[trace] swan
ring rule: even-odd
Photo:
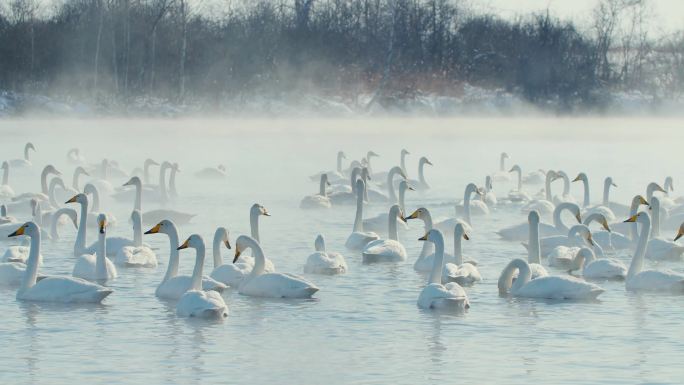
[[[637,230],[637,226],[633,223],[627,223],[620,221],[622,222],[611,223],[610,226],[612,231],[627,235],[633,243],[638,237]],[[634,196],[628,209],[628,216],[636,215],[641,205],[649,206],[649,204],[644,197],[640,195]]]
[[[333,186],[332,193],[328,197],[332,205],[342,205],[356,203],[356,180],[360,178],[366,182],[368,179],[368,172],[366,168],[355,167],[351,172],[350,176],[351,180],[349,186],[339,185]]]
[[[475,193],[481,197],[483,196],[484,192],[473,183],[469,183],[466,187],[463,200],[455,206],[457,216],[458,215],[462,214],[469,225],[471,222],[470,215],[489,215],[490,211],[484,200],[476,200],[472,199],[472,194]]]
[[[9,175],[9,165],[7,161],[3,161],[1,168],[3,172],[2,181],[0,185],[0,200],[9,200],[14,197],[15,193],[14,191],[8,183]]]
[[[295,275],[274,272],[268,273],[264,272],[265,260],[262,248],[254,238],[245,235],[241,235],[236,239],[235,255],[233,263],[237,262],[242,252],[248,249],[252,250],[255,260],[254,266],[250,274],[246,276],[240,284],[238,290],[240,294],[250,296],[274,298],[309,298],[320,289],[313,284],[302,278]]]
[[[0,261],[6,263],[14,263],[27,264],[28,259],[30,254],[30,249],[29,244],[25,238],[20,245],[9,246],[5,251]],[[39,254],[38,259],[38,264],[42,266],[43,262],[43,256]],[[13,224],[16,230],[18,224]]]
[[[424,242],[420,253],[414,265],[414,270],[422,272],[431,272],[434,265],[434,257],[435,259],[433,244],[432,242]],[[414,219],[421,219],[424,223],[424,231],[426,235],[433,227],[433,223],[431,214],[427,208],[421,207],[416,210],[405,219],[409,220]],[[445,258],[449,259],[453,258],[453,256],[445,256]]]
[[[544,183],[546,176],[546,171],[542,169],[532,171],[522,177],[522,182],[525,184],[531,185],[540,184]]]
[[[365,184],[363,180],[359,178],[356,182],[357,205],[353,231],[346,240],[345,245],[346,248],[353,251],[360,251],[364,249],[369,242],[377,240],[380,238],[377,233],[364,231],[363,224],[363,209]]]
[[[508,194],[508,200],[515,203],[520,202],[526,202],[531,199],[529,195],[523,190],[522,185],[522,171],[519,165],[515,164],[508,172],[517,172],[517,189],[511,190]]]
[[[65,203],[76,203],[80,204],[80,210],[78,231],[74,246],[74,256],[78,257],[84,254],[96,254],[99,249],[99,240],[87,247],[85,245],[87,238],[88,216],[88,207],[89,201],[87,195],[82,193],[76,195]],[[106,246],[105,245],[106,256],[114,257],[121,248],[125,246],[132,246],[133,242],[128,239],[120,237],[112,237],[107,239]],[[97,222],[97,226],[101,226],[100,216],[99,213],[96,220]]]
[[[105,214],[99,214],[98,219],[98,226],[99,230],[96,254],[84,254],[79,257],[74,267],[72,275],[75,277],[91,280],[109,280],[117,278],[116,266],[106,257],[106,239],[107,217]]]
[[[481,196],[481,200],[488,206],[496,206],[498,202],[495,194],[493,191],[492,178],[488,174],[485,179],[484,190]]]
[[[471,220],[471,205],[473,201],[471,197],[473,193],[481,196],[481,192],[474,183],[469,183],[465,188],[463,201],[462,205],[457,205],[456,207],[457,215],[461,207],[462,218],[448,218],[437,221],[436,220],[433,226],[443,232],[448,231],[450,232],[457,223],[462,223],[465,229],[468,233],[472,233]]]
[[[322,174],[327,174],[330,181],[334,183],[340,181],[346,181],[346,177],[342,169],[342,163],[343,159],[346,159],[346,154],[342,151],[338,151],[337,156],[336,170],[332,170],[318,173],[310,176],[311,181],[315,181],[319,180]]]
[[[369,171],[369,175],[374,175],[373,170],[371,165],[371,161],[373,157],[380,157],[380,155],[371,150],[369,151],[368,151],[365,158],[364,157],[365,162],[365,166],[368,170]],[[362,164],[364,163],[362,160]]]
[[[131,218],[133,225],[133,244],[129,246],[124,246],[119,249],[114,259],[116,265],[128,267],[141,267],[152,268],[157,267],[158,263],[155,252],[148,246],[142,244],[142,218],[139,210],[132,210]]]
[[[572,273],[573,270],[581,270],[583,278],[591,280],[600,280],[607,279],[609,280],[624,279],[627,274],[627,267],[621,261],[614,258],[606,258],[596,259],[593,251],[589,248],[583,247],[577,253],[573,261],[573,266],[569,273]]]
[[[24,193],[13,197],[12,200],[15,204],[21,201],[28,201],[32,199],[36,199],[39,201],[48,201],[49,199],[48,193],[49,195],[48,183],[47,179],[50,175],[61,176],[61,172],[56,169],[53,165],[46,165],[41,172],[40,182],[41,182],[41,193]]]
[[[205,244],[203,238],[197,234],[193,234],[181,245],[176,250],[180,250],[193,247],[196,251],[196,260],[188,290],[181,296],[176,306],[176,312],[178,316],[185,317],[214,318],[222,318],[228,316],[228,308],[220,294],[215,291],[202,291],[203,266],[205,257]]]
[[[56,241],[60,239],[60,236],[58,232],[58,227],[61,221],[61,217],[66,215],[70,219],[74,226],[74,228],[78,229],[77,212],[72,208],[63,207],[59,209],[54,212],[51,218],[50,235],[50,239]]]
[[[114,187],[108,180],[110,169],[110,164],[107,159],[103,159],[100,168],[100,178],[94,178],[88,181],[97,187],[98,191],[99,191],[108,196],[112,195],[115,191]],[[98,175],[94,172],[90,172],[93,176]]]
[[[259,219],[260,216],[270,216],[270,214],[265,207],[260,204],[256,203],[250,207],[250,236],[258,242],[260,242]],[[275,270],[274,264],[272,262],[269,258],[264,257],[265,262],[264,269],[266,273],[274,272]],[[244,262],[250,263],[253,266],[255,262],[253,258],[250,256],[243,255],[242,260]]]
[[[397,198],[395,189],[394,180],[395,176],[399,175],[406,181],[406,175],[399,166],[396,166],[391,168],[387,174],[386,179],[386,187],[388,192],[388,196],[378,190],[370,188],[368,184],[366,186],[366,191],[369,197],[369,202],[380,202],[397,203]]]
[[[148,225],[160,222],[165,219],[171,220],[175,223],[183,225],[188,223],[197,215],[181,212],[173,209],[161,208],[147,211],[143,213],[143,224]],[[160,168],[160,178],[159,182],[160,200],[162,205],[168,203],[169,197],[166,185],[166,169],[177,170],[171,163],[164,161]],[[135,185],[135,200],[134,209],[141,209],[142,191],[142,185],[139,178],[133,176],[125,185]]]
[[[424,156],[420,158],[418,166],[418,180],[413,179],[409,179],[408,182],[411,185],[418,191],[424,191],[430,189],[430,185],[427,182],[425,178],[424,171],[425,166],[428,165],[432,166],[434,164],[426,157]]]
[[[1,206],[0,204],[0,225],[3,224],[12,223],[16,223],[17,221],[15,217],[8,215],[7,205],[2,204]]]
[[[408,175],[405,163],[406,156],[410,154],[410,152],[405,149],[402,149],[400,155],[400,166],[399,166],[402,171],[404,175]],[[386,179],[389,172],[379,172],[372,175],[372,179],[382,180]],[[386,185],[382,186],[386,188]]]
[[[175,183],[177,173],[180,173],[180,169],[178,163],[173,163],[172,166],[170,173],[169,182],[169,190],[168,195],[174,202],[178,197],[179,196],[177,191],[176,182]]]
[[[561,195],[557,195],[553,196],[553,203],[556,205],[563,202],[569,202],[576,203],[575,199],[570,193],[570,180],[568,175],[563,171],[557,171],[557,175],[563,180],[563,191]]]
[[[616,216],[610,208],[603,204],[595,206],[591,206],[590,193],[589,182],[586,173],[580,172],[577,176],[572,182],[581,181],[583,185],[583,189],[584,193],[583,198],[583,204],[584,214],[587,215],[595,213],[598,213],[602,215],[610,222],[615,222]],[[605,190],[610,188],[609,184],[604,183],[604,190]],[[604,191],[604,198],[607,193]]]
[[[626,222],[633,223],[635,222],[641,225],[636,248],[625,281],[625,286],[628,291],[667,291],[680,293],[684,293],[684,274],[678,273],[668,270],[664,271],[654,270],[643,270],[644,258],[650,234],[651,220],[648,213],[643,211],[626,219]]]
[[[80,184],[80,175],[91,176],[83,167],[79,166],[75,168],[73,175],[71,187],[65,186],[63,180],[60,184],[61,190],[53,190],[54,192],[50,191],[51,184],[48,188],[48,194],[49,198],[54,198],[55,201],[63,202],[67,200],[71,197],[77,194],[81,191]],[[51,201],[52,205],[58,208],[60,206]],[[51,182],[58,178],[53,178]]]
[[[434,258],[432,270],[428,280],[427,286],[423,288],[418,298],[417,307],[424,309],[433,309],[459,311],[464,311],[470,307],[468,297],[464,289],[457,282],[450,282],[445,285],[442,284],[442,273],[444,261],[444,240],[443,236],[439,230],[432,229],[419,239],[434,244],[436,257]]]
[[[83,193],[87,196],[92,197],[92,205],[89,206],[88,217],[88,224],[91,226],[97,226],[97,215],[101,212],[100,207],[100,192],[94,184],[90,183],[86,183],[83,189]],[[108,217],[108,224],[111,228],[117,224],[117,220],[115,216],[110,213],[106,213]]]
[[[553,213],[553,225],[545,223],[539,223],[539,231],[541,237],[545,237],[565,234],[569,231],[569,227],[562,221],[562,214],[565,210],[569,212],[577,219],[578,223],[581,223],[581,215],[579,207],[573,203],[565,202],[555,207]],[[496,232],[502,239],[510,241],[525,241],[529,236],[529,226],[527,221],[519,224],[507,227]]]
[[[231,287],[238,287],[240,283],[251,271],[254,265],[253,257],[248,260],[231,264],[224,264],[221,252],[222,245],[229,249],[231,248],[229,240],[229,233],[225,227],[219,227],[215,232],[213,240],[213,263],[214,267],[210,275],[211,278],[215,280]]]
[[[561,177],[554,171],[551,170],[546,173],[545,182],[545,190],[544,188],[545,199],[535,199],[530,201],[521,208],[522,213],[528,213],[533,210],[538,212],[540,215],[545,216],[552,214],[554,210],[555,204],[551,202],[553,201],[551,191],[551,183]]]
[[[143,164],[143,169],[138,173],[142,173],[141,188],[141,193],[146,200],[157,201],[161,199],[161,188],[159,184],[151,184],[150,169],[152,166],[159,165],[159,163],[148,157]],[[136,194],[136,190],[128,188],[130,186],[135,186],[130,182],[135,176],[140,179],[141,175],[134,175],[128,182],[116,189],[117,191],[111,195],[112,198],[120,202],[128,202],[132,199],[135,199]],[[161,175],[165,173],[167,168],[171,166],[167,165],[160,168],[160,181],[162,180]]]
[[[319,189],[319,193],[317,194],[305,196],[300,203],[300,208],[305,209],[312,209],[331,208],[331,202],[327,195],[326,189],[329,184],[327,174],[321,174],[320,181]]]
[[[660,261],[666,260],[677,261],[681,260],[684,252],[684,247],[672,241],[665,239],[660,236],[660,217],[661,213],[660,206],[660,199],[652,195],[650,202],[649,210],[652,216],[652,221],[650,239],[648,242],[646,250],[646,257],[651,260]]]
[[[86,161],[84,156],[80,154],[80,149],[78,148],[72,148],[67,152],[66,157],[67,161],[71,164],[80,166],[81,165],[85,164]]]
[[[323,236],[319,234],[316,238],[314,244],[315,248],[315,252],[308,257],[303,271],[308,274],[312,274],[333,275],[346,273],[348,269],[345,259],[340,253],[326,251],[325,242]]]
[[[499,170],[492,175],[493,180],[497,182],[507,182],[511,180],[510,174],[506,171],[505,164],[505,160],[510,158],[506,152],[502,152],[500,155]]]
[[[574,257],[574,255],[580,248],[586,244],[594,246],[591,232],[586,225],[578,224],[570,228],[567,235],[560,235],[542,238],[540,240],[540,248],[542,255],[547,257],[548,266],[565,268]]]
[[[511,296],[518,297],[561,300],[594,300],[605,290],[595,284],[586,282],[571,276],[548,276],[531,279],[531,271],[527,262],[518,258],[511,261],[502,272],[498,282],[498,287],[500,295],[510,294]],[[520,272],[513,283],[513,278],[516,271]]]
[[[226,167],[222,164],[217,165],[219,166],[213,167],[207,167],[195,172],[194,176],[199,179],[214,180],[221,180],[227,178],[227,172]]]
[[[179,259],[178,247],[179,245],[179,238],[177,228],[173,222],[169,220],[163,220],[143,234],[156,234],[160,233],[168,235],[170,244],[169,261],[165,275],[155,291],[156,296],[163,299],[174,300],[180,299],[184,293],[188,291],[192,284],[192,277],[185,275],[178,275]],[[202,281],[202,290],[212,290],[220,292],[226,289],[226,285],[207,276],[203,276]]]
[[[604,231],[596,231],[592,232],[592,238],[595,244],[599,245],[603,249],[607,249],[622,250],[631,247],[632,243],[628,237],[620,233],[613,232],[607,220],[603,214],[599,213],[592,213],[585,217],[582,223],[588,227],[593,222],[597,222],[603,227]]]
[[[26,264],[19,262],[0,262],[0,287],[15,287],[19,286],[22,282],[26,274]]]
[[[398,241],[397,226],[397,219],[407,222],[398,205],[396,204],[389,209],[388,224],[388,239],[376,239],[366,244],[362,251],[363,263],[388,262],[397,262],[406,260],[407,254],[403,245]]]
[[[548,272],[541,264],[540,239],[540,215],[535,211],[531,211],[528,215],[528,245],[527,249],[528,253],[528,266],[531,272],[531,279],[548,276]]]
[[[471,285],[482,280],[481,274],[475,265],[463,261],[461,239],[469,240],[469,236],[465,231],[462,224],[458,223],[454,229],[454,263],[446,263],[443,269],[442,282],[457,282],[459,285],[464,286]]]
[[[32,166],[30,159],[30,150],[36,151],[35,146],[31,142],[25,143],[24,152],[24,159],[14,159],[9,161],[9,165],[14,168],[27,168]]]
[[[27,222],[9,236],[27,236],[31,239],[30,254],[23,279],[17,293],[16,298],[20,300],[46,302],[75,303],[99,303],[106,297],[111,294],[113,290],[84,280],[79,278],[51,276],[37,281],[40,250],[41,232],[39,226],[32,222]]]
[[[388,231],[388,214],[387,212],[381,213],[374,217],[365,219],[363,221],[363,228],[369,231],[385,233]],[[402,212],[405,212],[405,194],[407,190],[414,191],[414,188],[408,184],[405,180],[402,180],[399,185],[399,192],[398,203]],[[402,230],[408,230],[408,225],[403,221],[397,218],[397,226]]]

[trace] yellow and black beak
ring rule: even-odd
[[[233,263],[237,263],[236,262],[241,254],[241,252],[238,247],[236,247],[235,252],[235,257],[234,255]]]
[[[582,222],[581,218],[581,214],[579,213],[578,212],[575,216],[576,220],[577,218],[578,223],[581,223]]]
[[[144,233],[145,234],[154,234],[159,233],[161,227],[161,223],[159,223],[152,228]]]
[[[636,222],[637,216],[638,215],[634,215],[632,216],[623,222],[626,223],[631,223]]]
[[[401,214],[398,217],[405,223],[407,223],[407,218],[403,217],[405,216]]]
[[[418,210],[417,210],[412,213],[412,214],[405,218],[407,219],[405,220],[414,219],[418,218]]]
[[[589,233],[587,239],[587,240],[591,246],[595,246],[595,244],[593,240],[593,238],[591,234],[592,233]]]
[[[105,233],[105,229],[107,224],[107,222],[103,220],[99,224],[99,231],[102,235],[103,234]]]
[[[180,250],[188,248],[189,239],[187,239],[184,243],[177,248],[177,250]]]
[[[271,215],[268,211],[264,210],[263,215],[266,216],[271,216]]]
[[[603,221],[602,224],[603,227],[606,231],[611,232],[613,231],[611,230],[609,225],[607,221]]]
[[[408,184],[407,189],[411,191],[415,191],[415,188],[413,186],[409,185]]]
[[[8,235],[8,237],[12,237],[21,236],[25,234],[24,225],[22,225],[22,226],[12,233]]]
[[[684,235],[684,231],[680,228],[678,231],[678,232],[675,238],[674,237],[674,241],[676,241]]]
[[[645,205],[649,206],[649,204],[645,199],[643,196],[639,196],[639,202],[641,205]]]
[[[580,175],[576,175],[578,176],[574,179],[573,180],[572,182],[580,181],[581,180]]]
[[[67,201],[66,200],[65,204],[72,203],[76,203],[77,201],[77,195],[74,196]]]
[[[463,233],[463,238],[466,240],[470,240],[470,238],[467,233]]]
[[[231,249],[231,247],[230,243],[228,239],[227,238],[224,242],[224,243],[227,248],[227,249]]]
[[[426,234],[418,239],[420,241],[427,241],[428,237],[428,236],[427,232]]]

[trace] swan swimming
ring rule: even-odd
[[[142,240],[143,235],[142,230],[142,220],[140,210],[134,210],[131,214],[131,219],[133,223],[133,238],[132,245],[124,246],[119,249],[114,259],[114,263],[119,266],[152,268],[157,267],[158,263],[155,252],[148,245],[143,245]]]
[[[329,186],[328,178],[327,174],[321,174],[320,181],[319,189],[319,193],[317,194],[305,196],[300,203],[300,208],[305,209],[312,209],[331,208],[331,201],[327,194],[327,186]]]
[[[105,214],[98,215],[98,240],[95,254],[84,254],[78,257],[77,261],[74,267],[72,276],[93,281],[100,281],[111,280],[117,278],[117,271],[115,266],[106,255],[106,240],[107,218]]]
[[[469,240],[470,239],[468,235],[465,231],[462,224],[458,223],[454,229],[454,263],[445,263],[443,270],[442,282],[456,282],[462,286],[468,286],[483,280],[480,273],[476,266],[468,262],[463,262],[461,239]]]
[[[377,233],[364,231],[363,224],[363,207],[364,199],[363,192],[365,188],[365,184],[363,180],[359,178],[356,182],[357,205],[355,217],[353,231],[346,240],[345,245],[346,248],[353,251],[360,251],[364,249],[367,244],[380,238]]]
[[[319,234],[316,238],[314,244],[315,252],[308,257],[304,267],[304,272],[308,274],[316,274],[329,275],[342,274],[346,273],[348,269],[347,264],[343,256],[339,253],[326,251],[325,242],[323,236]]]
[[[573,267],[568,271],[571,273],[575,270],[581,270],[583,278],[591,280],[615,280],[624,279],[627,274],[627,267],[621,261],[614,258],[606,258],[596,259],[594,252],[590,249],[586,247],[582,247],[577,253],[573,261]]]
[[[30,150],[36,151],[35,146],[31,142],[25,143],[24,152],[24,158],[18,159],[13,159],[9,161],[9,165],[14,168],[28,168],[32,166],[30,159]]]
[[[370,242],[362,249],[363,263],[388,262],[397,262],[406,260],[407,256],[405,248],[398,240],[397,219],[407,222],[399,207],[396,203],[390,208],[388,218],[388,239],[377,239]]]
[[[457,282],[450,282],[445,285],[442,284],[442,273],[444,261],[444,239],[440,231],[436,229],[432,229],[424,236],[418,240],[434,243],[436,257],[433,262],[433,267],[428,280],[427,286],[422,289],[417,302],[417,306],[422,309],[448,310],[455,311],[464,311],[470,307],[468,296],[463,288]]]

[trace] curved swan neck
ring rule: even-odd
[[[56,177],[50,181],[50,183],[48,191],[48,196],[50,204],[55,208],[59,208],[60,206],[58,202],[56,200],[55,193],[55,189],[57,185],[62,185],[60,186],[64,187],[64,183],[63,182],[60,178]]]
[[[423,185],[427,185],[424,175],[424,168],[426,163],[427,165],[427,159],[425,158],[421,158],[418,169],[418,178],[419,182]]]
[[[178,196],[177,192],[176,183],[176,176],[178,172],[178,168],[174,166],[174,167],[171,168],[169,182],[169,191],[172,197],[176,197]]]
[[[326,189],[327,183],[327,176],[326,174],[322,174],[320,179],[319,188],[319,195],[326,197],[327,195]]]
[[[361,171],[361,169],[357,167],[356,167],[352,170],[350,178],[350,182],[352,193],[355,193],[356,191],[356,181],[358,178]]]
[[[541,263],[540,248],[539,225],[538,221],[530,221],[529,226],[528,254],[528,263],[534,263],[539,264]]]
[[[221,252],[221,245],[222,245],[226,229],[221,227],[216,230],[214,235],[212,248],[213,254],[213,267],[216,268],[223,265],[223,260]]]
[[[406,213],[405,206],[405,194],[408,187],[407,183],[403,180],[400,184],[399,189],[399,194],[398,203],[400,208],[403,213]]]
[[[250,210],[250,223],[251,237],[257,241],[258,243],[260,240],[259,233],[259,218],[260,214],[258,210],[258,208],[254,208]]]
[[[647,213],[639,216],[637,222],[642,225],[634,255],[629,268],[627,276],[627,280],[633,277],[637,274],[642,271],[646,249],[649,238],[649,234],[651,225],[651,221]]]
[[[583,184],[584,190],[583,207],[587,207],[590,206],[590,189],[588,181],[588,179],[585,175],[581,180]]]
[[[505,294],[510,288],[510,293],[513,294],[517,293],[521,288],[531,280],[531,271],[528,263],[520,259],[514,259],[506,266],[501,275],[498,282],[498,286],[500,294]],[[514,273],[517,271],[519,272],[518,276],[514,283],[512,282]]]
[[[139,210],[142,212],[141,208],[142,192],[142,184],[139,178],[137,178],[137,177],[133,179],[133,183],[135,190],[135,195],[134,210]]]
[[[505,170],[505,163],[506,155],[502,153],[500,156],[499,169],[502,172],[506,171]]]
[[[559,172],[559,174],[563,180],[563,195],[568,195],[570,192],[570,181],[568,175],[564,172]]]
[[[554,227],[563,234],[567,233],[569,231],[569,227],[564,224],[562,220],[562,212],[566,210],[569,211],[576,205],[568,202],[565,202],[560,204],[554,209],[553,216]]]
[[[433,229],[433,223],[430,212],[426,208],[424,213],[421,217],[424,223],[424,231],[426,234]],[[419,260],[429,255],[433,251],[434,246],[432,242],[423,242],[423,246],[419,255]]]
[[[87,184],[84,188],[85,195],[86,194],[91,194],[92,196],[92,204],[90,207],[90,212],[98,212],[100,208],[99,205],[100,204],[99,199],[99,192],[97,188],[92,184]]]
[[[170,164],[167,163],[169,162],[164,162],[160,168],[159,185],[161,201],[162,205],[168,203],[168,194],[166,184],[166,171],[169,167],[170,169]]]
[[[19,291],[20,292],[27,290],[34,286],[37,280],[38,267],[39,263],[41,239],[40,228],[36,224],[30,234],[30,250],[25,273]]]
[[[516,172],[517,176],[517,189],[518,191],[522,191],[522,171],[520,167],[517,167],[513,170]]]
[[[470,184],[466,187],[463,200],[464,212],[464,217],[465,221],[469,224],[472,224],[471,219],[470,205],[471,195],[475,190],[476,188],[471,184]]]
[[[46,195],[48,195],[48,190],[47,177],[50,172],[49,168],[47,166],[42,170],[41,175],[41,192]]]
[[[196,246],[196,258],[195,265],[193,269],[192,278],[192,282],[190,290],[198,291],[202,289],[202,283],[203,267],[206,253],[205,246],[203,241]]]
[[[30,161],[30,154],[29,150],[31,149],[31,146],[27,144],[24,149],[24,158],[26,161]]]
[[[655,238],[660,236],[660,203],[658,198],[652,196],[651,203],[650,207],[652,212],[651,216],[652,220],[651,229],[651,238]]]
[[[456,266],[461,266],[463,264],[462,249],[463,227],[456,225],[454,232],[454,256]]]
[[[394,166],[388,173],[387,178],[387,186],[389,194],[389,201],[392,203],[397,203],[397,198],[394,186],[394,182],[393,182],[395,175],[400,174],[400,175],[404,172],[398,166]]]
[[[400,161],[400,167],[404,174],[407,174],[406,165],[405,166],[406,157],[408,153],[404,151],[401,152]]]
[[[171,278],[175,277],[178,273],[179,261],[179,253],[177,249],[179,245],[179,237],[177,229],[175,225],[170,222],[169,228],[166,232],[169,238],[170,251],[169,260],[169,264],[166,272],[162,282],[164,282]]]
[[[356,211],[353,230],[355,232],[363,232],[363,210],[364,194],[363,190],[365,189],[365,185],[358,184],[357,189],[357,198]]]
[[[338,173],[342,173],[342,161],[344,157],[344,153],[341,151],[339,151],[337,155],[336,169]]]
[[[84,195],[85,199],[81,204],[80,211],[79,226],[75,242],[74,249],[74,256],[77,257],[83,254],[85,250],[85,246],[87,235],[87,227],[88,205],[88,201],[87,196]]]
[[[428,284],[441,284],[442,273],[443,269],[444,261],[444,241],[442,236],[437,236],[433,241],[435,249],[435,256],[431,273],[429,277]]]
[[[397,241],[398,239],[397,221],[399,218],[400,210],[397,204],[391,207],[388,217],[389,218],[388,231],[388,239]]]
[[[98,241],[96,251],[96,267],[95,265],[96,276],[100,278],[107,278],[106,255],[106,228],[102,231],[98,231]]]
[[[603,195],[602,202],[603,205],[606,206],[609,204],[609,198],[610,190],[612,183],[610,177],[607,177],[604,181]]]
[[[263,252],[263,250],[258,242],[252,238],[244,236],[240,236],[244,237],[242,242],[247,243],[247,248],[252,248],[252,254],[255,260],[254,266],[249,276],[257,276],[263,274],[265,267],[265,258]]]

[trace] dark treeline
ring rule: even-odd
[[[208,7],[200,0],[68,0],[40,8],[34,0],[12,0],[0,10],[0,90],[34,93],[62,93],[77,98],[124,104],[136,97],[165,97],[178,103],[189,101],[232,103],[248,100],[253,96],[286,97],[294,92],[332,95],[358,107],[358,95],[371,95],[370,102],[388,103],[423,92],[457,96],[465,84],[508,90],[538,105],[555,103],[555,107],[572,109],[578,106],[596,106],[607,91],[637,89],[660,98],[678,95],[684,83],[684,39],[681,35],[655,41],[649,38],[639,16],[646,5],[645,1],[599,0],[591,30],[581,32],[573,25],[542,13],[510,22],[492,15],[475,14],[453,0],[319,0],[225,1],[222,8]]]

